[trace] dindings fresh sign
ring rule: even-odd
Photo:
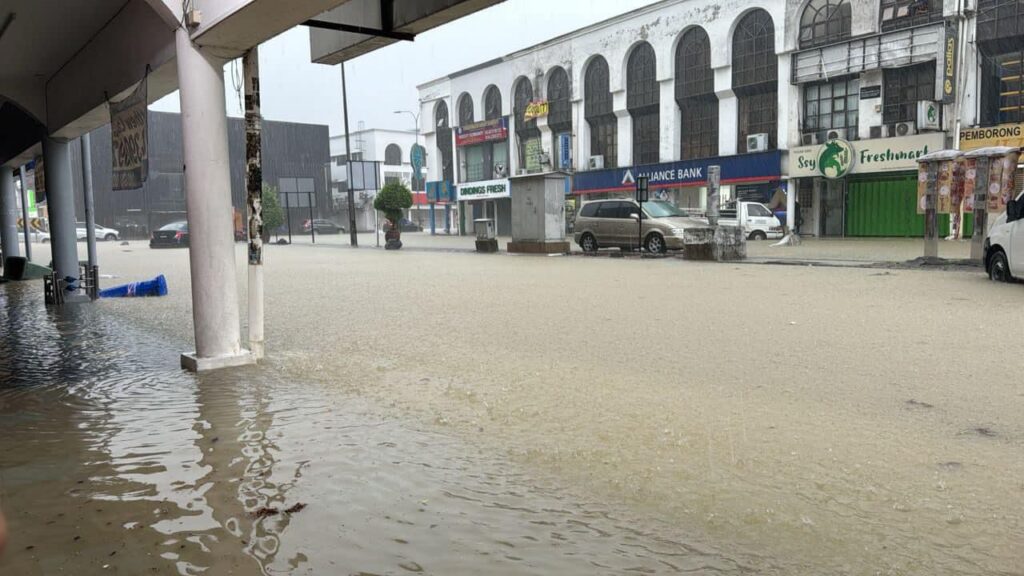
[[[457,197],[458,201],[469,201],[510,197],[510,187],[509,180],[505,179],[500,180],[482,181],[457,185]]]

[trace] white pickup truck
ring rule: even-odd
[[[995,281],[1008,282],[1018,279],[1024,279],[1024,195],[1008,202],[1006,212],[998,217],[990,229],[989,234],[984,243],[984,261],[986,270],[990,278]]]
[[[778,239],[783,236],[783,230],[781,222],[767,207],[760,203],[742,201],[729,203],[720,210],[719,219],[720,225],[741,227],[749,240],[757,240]],[[706,214],[692,216],[703,223],[708,223]]]

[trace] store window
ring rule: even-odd
[[[452,134],[447,103],[440,100],[435,108],[434,116],[435,120],[436,132],[435,136],[437,144],[438,153],[442,166],[442,180],[449,182],[454,182],[454,169],[452,143]]]
[[[732,82],[738,101],[739,132],[738,151],[748,153],[747,136],[763,133],[767,135],[767,149],[777,149],[777,59],[775,51],[774,24],[769,14],[760,8],[750,12],[740,20],[733,38],[733,59]]]
[[[719,109],[717,96],[714,89],[714,73],[710,64],[711,47],[707,33],[701,27],[694,27],[684,33],[676,49],[675,74],[676,101],[680,109],[682,118],[681,131],[681,159],[689,159],[714,157],[718,155],[718,139]]]
[[[831,130],[845,130],[845,139],[857,139],[858,126],[859,86],[857,78],[847,78],[827,82],[804,85],[803,114],[803,132],[817,133],[820,141],[824,141]]]
[[[883,123],[890,125],[902,122],[915,122],[917,118],[917,104],[920,100],[935,100],[935,62],[929,62],[924,64],[894,69],[886,69],[883,73]]]
[[[486,89],[484,97],[484,120],[494,120],[502,117],[502,109],[501,92],[496,86],[492,85]]]
[[[912,27],[942,21],[943,0],[881,0],[880,11],[881,28],[883,32]]]
[[[632,50],[627,65],[627,107],[633,122],[633,163],[639,165],[659,162],[660,138],[660,91],[656,76],[656,55],[650,44],[643,41]]]
[[[601,157],[605,168],[613,168],[618,166],[617,155],[618,142],[617,135],[618,120],[614,113],[612,95],[610,91],[609,68],[606,60],[598,55],[587,67],[584,82],[584,115],[590,129],[590,152],[592,157]]]
[[[801,17],[799,42],[802,49],[835,43],[851,38],[851,8],[849,0],[812,0],[805,8]]]
[[[390,144],[385,148],[384,161],[384,165],[395,166],[400,166],[402,163],[402,155],[401,148],[396,144]]]
[[[514,88],[514,105],[513,109],[515,133],[519,164],[519,168],[531,172],[540,171],[540,131],[537,127],[536,119],[527,120],[525,116],[529,104],[534,98],[533,85],[528,78],[522,77],[516,81]]]

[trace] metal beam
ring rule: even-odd
[[[402,32],[390,31],[354,25],[338,23],[320,20],[306,20],[302,25],[313,28],[361,34],[369,36],[380,37],[403,41],[414,41],[416,34]]]

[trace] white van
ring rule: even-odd
[[[742,228],[748,240],[758,240],[779,239],[784,235],[782,225],[778,218],[763,204],[755,202],[740,202],[727,205],[720,210],[719,219],[719,225],[737,226]],[[703,223],[707,223],[706,215],[696,218]]]
[[[984,260],[986,272],[993,281],[1008,282],[1014,280],[1014,275],[1024,280],[1024,194],[1008,203],[1006,212],[998,217],[990,229],[989,235],[984,244]]]

